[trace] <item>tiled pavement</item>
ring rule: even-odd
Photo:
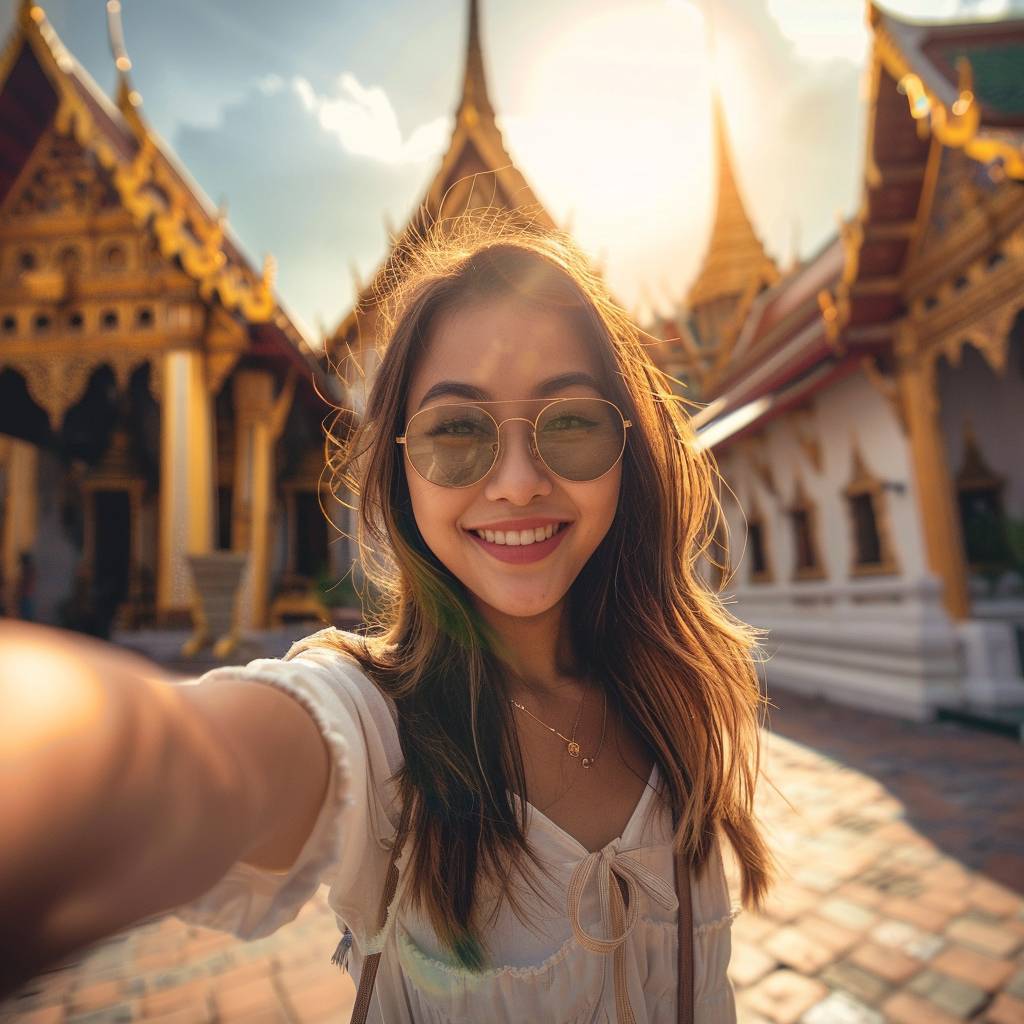
[[[1024,746],[952,724],[912,724],[777,693],[764,765],[776,788],[761,786],[760,811],[785,868],[764,915],[744,911],[735,921],[732,969],[743,1024],[943,1024],[966,1020],[1000,1024],[1024,1024]],[[0,1007],[0,1020],[29,1024],[109,1024],[126,1021],[298,1024],[346,1021],[353,994],[348,979],[327,963],[338,934],[321,892],[292,924],[266,940],[245,944],[167,918],[119,936],[67,967],[29,984],[20,998]]]

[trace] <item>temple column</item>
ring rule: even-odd
[[[899,344],[903,352],[899,368],[899,385],[909,438],[921,524],[929,567],[941,580],[945,607],[954,622],[969,618],[970,606],[965,553],[952,482],[938,416],[938,400],[934,362],[913,351],[914,341],[905,328]]]
[[[0,591],[1,613],[16,615],[18,610],[13,604],[20,573],[20,558],[23,553],[32,551],[36,542],[38,523],[38,449],[30,443],[10,437],[0,438],[0,464],[3,468],[3,487],[0,499],[2,534],[0,541],[2,553],[3,587]]]
[[[270,582],[274,517],[275,447],[291,405],[295,382],[291,378],[279,396],[275,397],[273,376],[267,371],[245,370],[235,373],[233,394],[236,420],[236,453],[232,535],[234,550],[249,552],[249,570],[243,578],[238,605],[239,625],[243,628],[261,629],[269,625]]]
[[[212,400],[206,385],[203,353],[198,350],[176,350],[164,354],[161,374],[161,465],[159,554],[157,588],[157,612],[162,621],[190,618],[193,601],[191,575],[186,560],[187,555],[210,553],[214,542],[214,484],[215,442]]]

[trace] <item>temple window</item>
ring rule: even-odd
[[[1004,252],[1001,250],[997,249],[988,254],[986,261],[988,269],[993,269],[1003,263],[1006,258]]]
[[[803,488],[802,483],[798,480],[795,499],[788,511],[794,547],[794,578],[799,580],[824,578],[825,572],[820,559],[816,537],[817,521],[816,509]]]
[[[108,270],[123,270],[127,265],[127,254],[125,248],[119,244],[111,244],[105,250],[103,256],[103,267]]]
[[[67,323],[69,329],[76,332],[82,330],[84,326],[84,314],[80,311],[74,311],[68,316]]]
[[[0,329],[5,334],[9,335],[17,332],[17,318],[11,314],[6,314],[0,321]]]
[[[50,315],[45,313],[39,313],[35,315],[33,322],[33,328],[36,333],[44,333],[50,330],[52,322]]]
[[[38,259],[34,251],[27,249],[19,252],[17,259],[18,269],[23,272],[35,270],[38,264]]]
[[[152,327],[154,323],[154,313],[152,307],[141,307],[136,311],[135,324],[137,328],[148,329]]]
[[[76,273],[81,270],[84,262],[82,251],[76,246],[66,246],[58,253],[56,261],[56,266],[65,273]]]
[[[747,545],[750,561],[750,578],[752,582],[765,582],[770,581],[771,575],[767,552],[765,520],[757,515],[749,519],[747,525]]]
[[[119,325],[119,317],[116,310],[108,309],[101,314],[100,320],[101,328],[106,331],[112,331],[117,329]]]
[[[982,455],[974,432],[969,425],[966,430],[963,462],[956,479],[962,533],[967,560],[973,570],[980,572],[998,572],[1008,568],[1012,563],[1003,498],[1005,479],[993,471]]]
[[[853,451],[853,470],[851,479],[844,490],[848,510],[852,541],[852,575],[874,575],[894,573],[898,571],[889,536],[885,488],[882,481],[868,469],[856,445]]]

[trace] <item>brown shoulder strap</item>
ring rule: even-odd
[[[678,950],[679,962],[677,996],[678,1024],[694,1024],[694,948],[689,866],[683,854],[676,853],[674,865],[674,875],[678,904]],[[377,952],[366,957],[364,962],[350,1024],[365,1024],[373,991],[381,953]],[[401,827],[392,849],[381,903],[380,928],[386,923],[387,913],[396,890],[398,879],[397,861],[402,833]]]
[[[675,859],[675,885],[679,905],[678,912],[678,952],[679,962],[677,996],[678,1016],[678,1024],[694,1024],[694,943],[689,865],[683,853],[677,853]]]

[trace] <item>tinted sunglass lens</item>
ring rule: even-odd
[[[596,399],[567,399],[556,402],[545,410],[537,425],[537,445],[541,456],[552,471],[568,480],[579,482],[597,479],[613,467],[621,455],[624,447],[624,425],[621,415],[615,406],[608,402]]]
[[[493,463],[497,439],[494,421],[483,410],[468,406],[438,406],[418,412],[408,424],[406,445],[409,459],[418,473],[432,483],[450,487],[470,486],[484,477]]]

